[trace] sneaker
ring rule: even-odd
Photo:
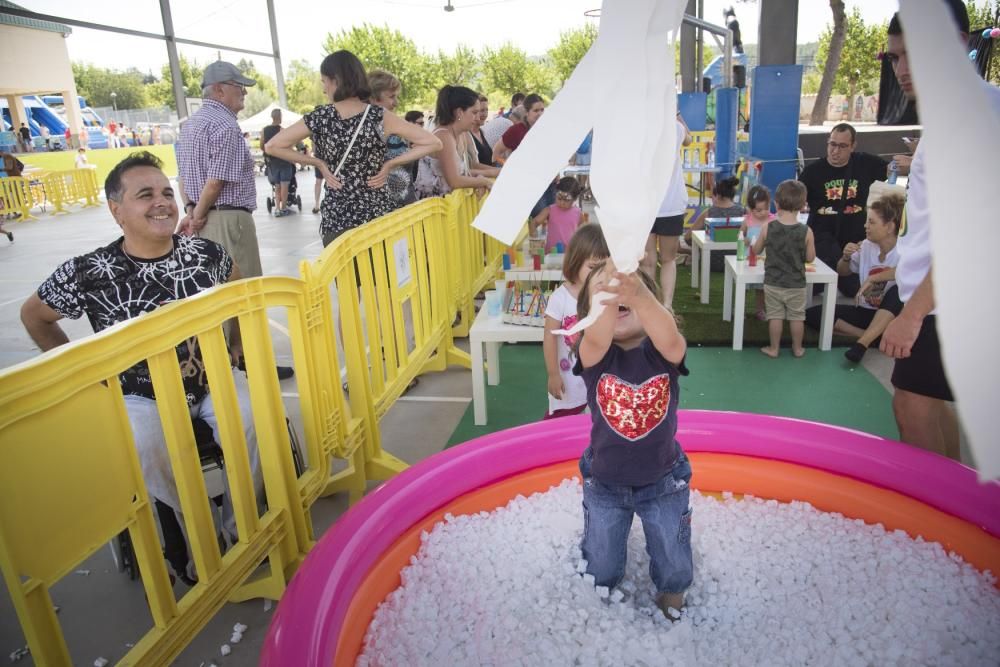
[[[859,363],[862,359],[867,351],[867,347],[857,342],[853,344],[845,351],[844,356],[853,363]]]
[[[662,593],[657,596],[655,601],[657,606],[669,620],[675,622],[680,619],[681,611],[684,605],[684,593]]]
[[[274,213],[274,217],[284,217],[290,214],[290,211],[287,209],[277,209]]]

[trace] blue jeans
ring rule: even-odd
[[[580,459],[580,469],[583,480],[584,533],[581,547],[588,573],[594,576],[596,585],[614,588],[624,576],[627,558],[627,541],[634,514],[639,514],[646,539],[646,548],[650,558],[650,575],[658,593],[680,593],[685,591],[693,582],[693,568],[691,544],[691,510],[689,504],[691,469],[688,459],[682,452],[672,469],[655,483],[638,487],[604,484],[591,475],[592,449],[588,448]]]

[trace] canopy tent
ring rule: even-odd
[[[292,111],[282,108],[277,103],[271,103],[264,109],[258,113],[248,118],[239,121],[239,125],[242,131],[254,133],[259,132],[265,127],[272,124],[271,113],[276,108],[281,110],[282,116],[282,126],[286,127],[298,121],[302,116]]]

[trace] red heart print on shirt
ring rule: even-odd
[[[597,386],[596,398],[599,409],[609,427],[624,438],[633,442],[642,438],[662,422],[667,413],[670,397],[670,379],[668,374],[657,375],[637,386],[611,374],[605,374],[600,379]]]

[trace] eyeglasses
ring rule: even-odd
[[[227,82],[222,82],[223,85],[227,85],[232,86],[238,88],[241,92],[246,93],[248,88],[242,84],[237,83],[229,81],[225,81]]]
[[[557,193],[556,198],[557,200],[568,201],[573,201],[574,197],[570,194],[566,193]]]
[[[829,141],[828,146],[833,149],[839,150],[843,150],[851,148],[851,144],[832,142],[834,141]]]

